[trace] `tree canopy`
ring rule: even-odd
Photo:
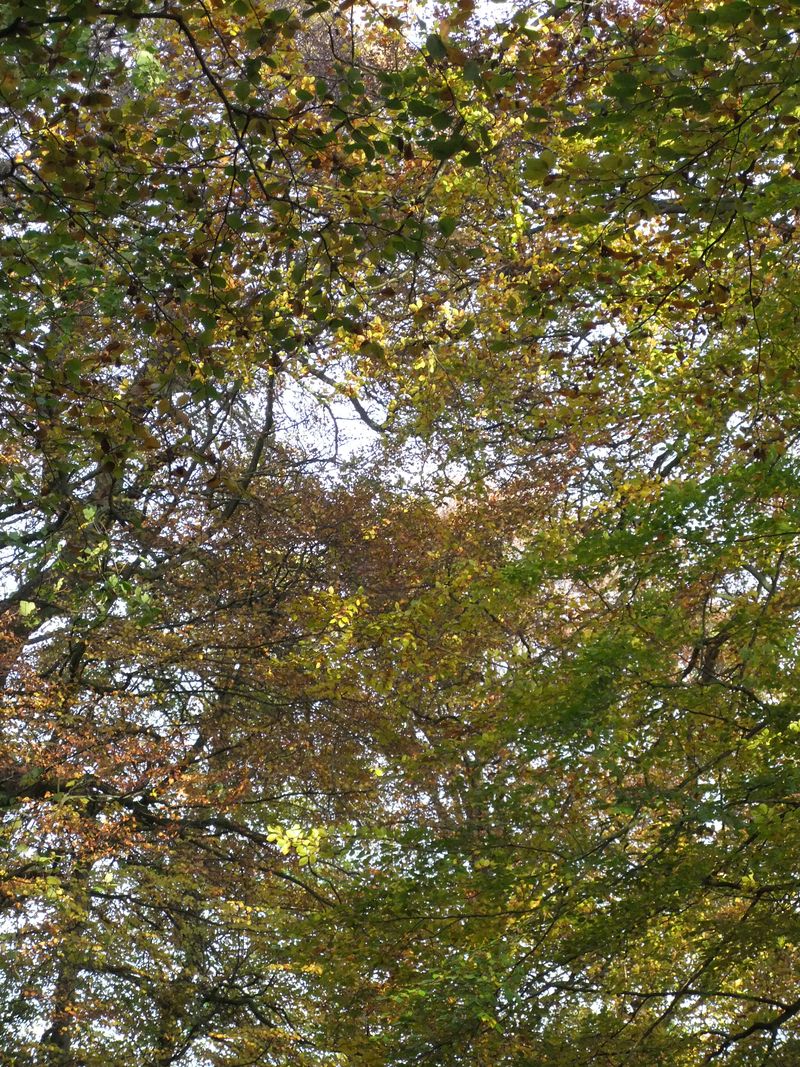
[[[0,960],[0,1045],[8,1067],[413,1067],[698,1067],[793,1067],[800,1059],[800,454],[800,4],[787,0],[578,0],[443,3],[430,9],[383,0],[1,0],[0,5]]]

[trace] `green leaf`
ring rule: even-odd
[[[444,43],[438,34],[429,34],[426,40],[426,46],[429,53],[434,59],[441,60],[445,59],[447,55],[447,51]]]
[[[712,13],[714,20],[718,25],[727,26],[735,26],[747,20],[750,16],[752,10],[750,4],[743,0],[732,0],[732,2],[726,4],[719,8],[715,9]]]
[[[482,74],[480,65],[474,60],[468,60],[463,69],[464,77],[469,81],[475,84],[479,84],[482,80],[481,74]]]
[[[638,78],[629,72],[621,71],[615,74],[608,91],[613,95],[623,98],[633,95],[637,90],[640,83]]]
[[[526,161],[523,168],[523,172],[526,178],[534,182],[541,182],[550,172],[550,165],[543,157],[535,157]]]
[[[451,138],[436,138],[430,143],[429,148],[430,154],[436,159],[444,161],[451,158],[461,151],[471,148],[472,146],[468,139],[459,134]]]

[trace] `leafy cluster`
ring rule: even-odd
[[[499,8],[463,0],[422,11],[395,2],[306,0],[2,0],[0,11],[0,1045],[8,1067],[324,1067],[495,1067],[792,1067],[800,1058],[800,388],[799,384],[800,8],[790,0],[515,0]]]

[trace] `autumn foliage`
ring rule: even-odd
[[[0,22],[0,1056],[9,1067],[327,1067],[589,1067],[792,1067],[800,1061],[800,351],[798,198],[800,194],[800,7],[789,0],[571,0],[419,6],[384,0],[189,0],[185,3],[3,0]]]

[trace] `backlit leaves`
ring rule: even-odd
[[[555,1064],[793,1064],[797,1059],[797,655],[798,415],[797,362],[798,8],[785,2],[514,5],[498,14],[462,0],[428,20],[372,4],[4,5],[0,19],[0,367],[0,560],[2,924],[0,1041],[16,1064]]]

